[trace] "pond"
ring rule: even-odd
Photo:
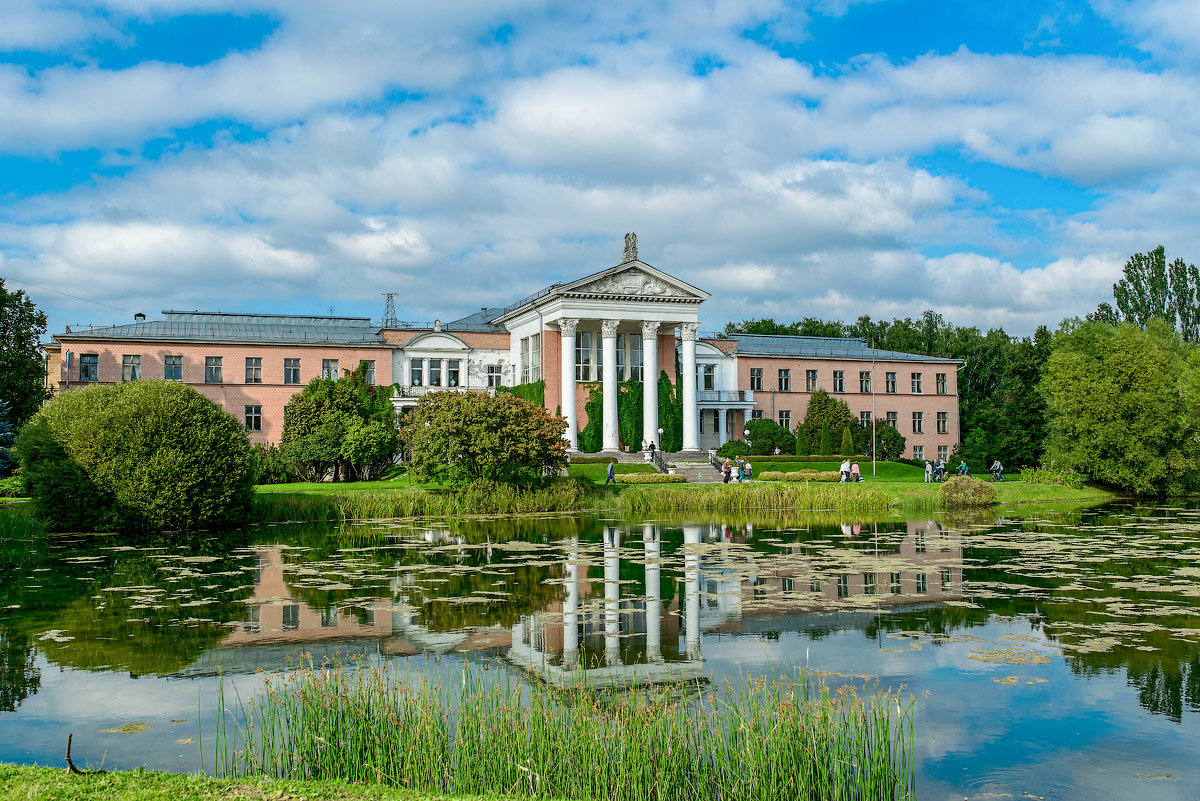
[[[220,687],[245,699],[270,675],[309,660],[366,661],[449,675],[467,663],[558,686],[635,687],[650,683],[737,682],[800,665],[831,681],[915,695],[918,785],[920,799],[1123,798],[1196,799],[1200,790],[1200,508],[1112,506],[1054,517],[871,522],[826,520],[634,521],[585,516],[449,521],[372,521],[340,526],[276,525],[230,534],[151,539],[63,535],[42,543],[0,543],[0,762],[60,765],[68,731],[73,733],[76,762],[181,771],[201,769],[200,740],[211,758],[213,712]]]

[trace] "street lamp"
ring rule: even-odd
[[[747,427],[743,432],[747,447],[748,453],[751,447],[750,432]]]

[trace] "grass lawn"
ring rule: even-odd
[[[585,463],[581,464],[573,464],[568,467],[568,477],[591,481],[602,484],[606,477],[607,465],[602,463]],[[653,465],[638,463],[616,463],[614,472],[618,474],[637,473],[652,473],[657,472]]]
[[[49,768],[0,765],[0,796],[7,801],[154,801],[214,801],[233,798],[243,801],[380,801],[433,801],[452,797],[373,786],[355,785],[342,782],[241,781],[218,780],[209,778],[142,771],[123,771],[94,775],[71,775],[61,768]],[[503,797],[455,796],[458,801],[496,799]]]
[[[832,471],[840,470],[841,460],[825,462],[800,462],[766,461],[755,463],[752,455],[750,461],[757,475],[768,471],[791,472],[803,470]],[[923,469],[906,464],[880,461],[876,463],[877,479],[923,483]],[[858,460],[861,474],[869,480],[872,476],[870,460]]]

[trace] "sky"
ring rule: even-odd
[[[667,0],[637,3],[351,0],[6,0],[0,35],[0,274],[46,310],[52,334],[68,325],[120,323],[165,309],[383,316],[383,292],[394,292],[401,320],[452,319],[618,263],[626,232],[637,232],[641,260],[713,293],[700,312],[705,330],[747,317],[892,318],[934,309],[953,322],[1025,335],[1107,300],[1128,255],[1164,245],[1168,258],[1200,259],[1200,11],[1195,0],[1005,0]]]

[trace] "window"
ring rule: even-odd
[[[923,412],[912,412],[912,430],[914,434],[919,434],[923,433]]]
[[[412,359],[410,362],[410,386],[419,387],[423,385],[423,381],[424,359]]]
[[[763,368],[750,368],[750,389],[753,391],[762,391],[763,375]]]
[[[861,411],[859,417],[859,422],[861,427],[867,428],[871,425],[870,411]]]
[[[779,391],[790,391],[790,369],[779,369],[778,373]]]
[[[322,609],[320,623],[321,627],[336,627],[338,622],[338,608],[335,606],[328,606]]]
[[[301,360],[298,358],[284,358],[284,383],[296,385],[300,384],[300,364]]]
[[[876,595],[876,573],[864,573],[864,594],[869,595]]]
[[[455,387],[459,386],[460,380],[460,360],[455,359],[447,361],[447,387]]]
[[[922,373],[912,373],[911,378],[912,394],[922,394]]]
[[[499,365],[487,365],[486,369],[487,383],[488,388],[492,388],[501,386],[501,369]]]
[[[885,392],[888,394],[896,394],[897,390],[897,374],[894,372],[885,372]]]
[[[576,338],[576,381],[591,381],[591,336],[590,332],[579,332]]]
[[[870,371],[860,371],[860,393],[865,394],[871,394],[871,375]]]
[[[630,338],[630,351],[631,379],[640,381],[643,380],[643,357],[642,340],[640,336],[635,336]]]
[[[944,462],[949,458],[949,446],[944,445],[940,445],[937,450],[938,454],[938,459]]]
[[[261,405],[245,405],[245,425],[247,430],[252,431],[262,431]]]
[[[138,380],[141,374],[140,365],[140,355],[122,355],[122,381],[131,381]]]
[[[837,370],[833,372],[833,389],[834,393],[844,393],[844,371]]]
[[[290,604],[283,607],[282,614],[282,630],[294,630],[298,629],[300,608],[299,604]]]
[[[619,333],[616,336],[616,361],[617,377],[619,381],[623,381],[627,379],[626,370],[625,351],[626,343],[626,335]]]
[[[898,572],[892,572],[890,575],[890,589],[893,594],[902,594],[902,574]]]
[[[805,370],[805,391],[811,393],[816,391],[818,387],[817,380],[817,370]]]
[[[530,381],[540,381],[542,377],[541,346],[541,334],[535,334],[530,337]]]
[[[947,381],[945,373],[938,373],[935,375],[936,381],[936,393],[943,395],[947,393]]]
[[[431,387],[438,387],[442,386],[442,363],[440,359],[428,359],[428,366],[429,378],[428,385]]]
[[[336,380],[340,377],[339,364],[339,360],[335,359],[322,359],[322,377]]]
[[[917,575],[916,591],[919,593],[926,593],[928,589],[927,586],[927,576],[922,573]]]
[[[210,357],[205,357],[205,383],[222,383],[222,357]]]
[[[837,598],[844,598],[849,596],[849,574],[839,574],[837,582]]]
[[[751,413],[751,420],[758,420],[763,419],[763,411],[759,409],[754,409]]]
[[[98,382],[98,354],[81,354],[79,361],[79,382]]]
[[[715,385],[716,365],[707,364],[702,367],[703,371],[702,378],[702,388],[706,391],[715,391]]]
[[[790,410],[782,410],[778,412],[778,421],[780,426],[789,431],[791,430],[790,421]]]
[[[926,536],[924,531],[920,531],[915,534],[914,540],[915,553],[926,553]]]
[[[818,594],[822,592],[822,582],[818,579],[810,579],[810,587],[809,591],[812,593],[816,593]]]
[[[944,592],[949,588],[952,582],[952,574],[950,569],[946,568],[940,568],[939,575],[941,588]]]
[[[948,434],[948,412],[937,412],[937,434]]]
[[[364,373],[364,377],[367,384],[372,386],[375,385],[375,360],[365,360],[360,363],[365,365]]]
[[[245,360],[245,383],[250,384],[258,384],[262,383],[262,361],[261,357],[247,357]]]
[[[789,577],[781,577],[781,592],[788,593],[794,592],[795,588],[795,583],[793,578]]]
[[[923,446],[913,446],[913,459],[918,461],[924,459],[924,451]]]
[[[886,412],[886,420],[888,425],[894,428],[898,428],[898,412]]]
[[[168,355],[164,357],[164,380],[182,381],[182,356],[178,355]]]
[[[530,347],[529,338],[522,338],[519,345],[520,355],[519,353],[520,365],[520,383],[524,384],[530,382]]]

